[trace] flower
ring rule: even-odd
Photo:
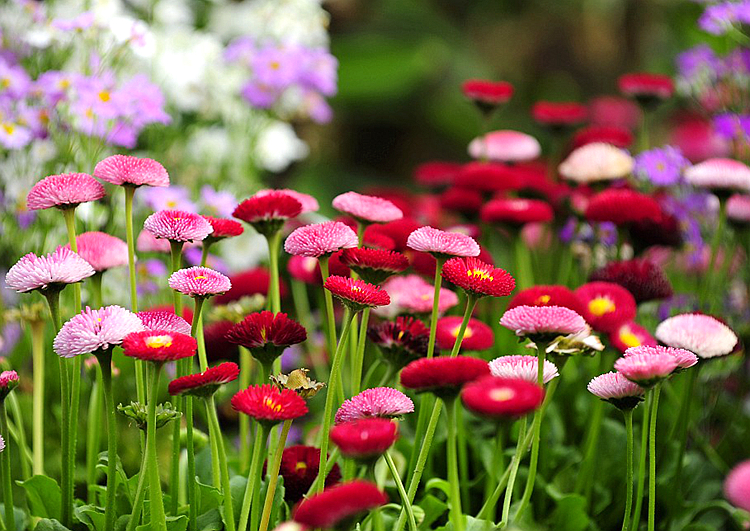
[[[134,314],[119,306],[114,305],[94,310],[88,307],[65,323],[55,337],[53,344],[54,351],[61,357],[68,358],[83,354],[94,353],[100,350],[106,350],[121,343],[130,334],[142,331],[144,327],[140,319]]]
[[[190,242],[196,240],[204,240],[213,230],[211,224],[199,215],[187,212],[176,210],[162,210],[151,215],[144,221],[144,229],[157,238],[161,238],[177,242]]]
[[[202,397],[207,397],[213,395],[222,384],[228,383],[237,379],[240,371],[238,365],[232,362],[224,362],[214,367],[208,368],[204,372],[185,376],[177,378],[171,381],[168,386],[168,391],[171,396],[185,394]]]
[[[624,149],[628,148],[633,142],[633,135],[628,129],[612,125],[592,125],[576,132],[573,137],[572,142],[573,149],[581,147],[587,144],[598,142],[612,145]]]
[[[610,343],[621,352],[625,352],[628,348],[640,346],[656,346],[657,342],[645,328],[634,322],[631,322],[623,324],[618,328],[609,334]]]
[[[580,314],[583,312],[583,306],[577,295],[567,287],[559,285],[537,285],[518,292],[510,301],[507,308],[508,310],[520,306],[559,306],[568,308]]]
[[[453,162],[435,161],[419,164],[414,171],[414,178],[417,184],[427,187],[440,187],[446,185],[452,184],[455,177],[461,168],[461,164]]]
[[[354,279],[337,276],[329,276],[323,287],[329,291],[345,305],[353,311],[360,311],[367,307],[372,308],[389,305],[390,301],[388,293],[383,289],[358,279]]]
[[[624,178],[632,172],[634,165],[634,160],[626,151],[613,145],[601,142],[594,142],[582,146],[572,151],[558,168],[560,175],[569,180],[583,184]]]
[[[343,520],[353,517],[358,514],[386,504],[388,500],[386,494],[380,491],[375,484],[360,480],[357,480],[337,485],[303,500],[293,512],[293,520],[311,528],[331,529]]]
[[[269,384],[251,386],[235,394],[231,400],[231,404],[234,409],[249,416],[262,423],[275,424],[283,421],[295,419],[306,414],[308,410],[305,400],[292,390],[287,389],[279,390],[276,386]]]
[[[407,246],[413,250],[430,253],[440,257],[456,256],[467,257],[480,255],[480,248],[476,241],[472,238],[464,234],[453,232],[447,232],[428,226],[424,226],[413,231],[409,236],[407,240]]]
[[[739,161],[726,158],[711,158],[687,168],[684,173],[685,179],[688,183],[696,187],[724,192],[731,191],[746,192],[750,191],[750,167]]]
[[[65,174],[48,176],[38,182],[32,187],[27,196],[27,208],[31,210],[37,210],[55,207],[62,209],[73,208],[84,202],[95,201],[104,197],[105,193],[104,187],[91,175],[80,173]]]
[[[512,419],[520,417],[532,412],[541,406],[545,395],[544,389],[536,384],[523,379],[508,378],[489,375],[468,384],[464,387],[461,393],[462,402],[467,409],[479,415],[492,418],[507,419]]]
[[[376,314],[385,317],[394,317],[402,313],[415,314],[428,314],[432,311],[434,295],[434,287],[418,275],[395,276],[383,283],[383,289],[387,291],[391,299],[391,305],[374,310]],[[453,292],[445,288],[441,288],[438,299],[438,312],[442,314],[458,304],[458,296]]]
[[[431,392],[442,397],[448,397],[453,396],[459,392],[461,386],[489,373],[489,367],[487,361],[477,358],[462,356],[452,357],[422,358],[412,362],[401,371],[400,380],[403,387],[416,390],[418,392]]]
[[[461,288],[470,296],[479,297],[489,296],[498,297],[508,296],[515,287],[515,280],[510,274],[503,270],[492,266],[474,257],[466,258],[452,258],[445,263],[442,270],[443,278]]]
[[[319,210],[319,203],[313,196],[290,189],[274,189],[276,190],[267,189],[259,191],[255,194],[255,197],[261,197],[265,195],[269,195],[275,193],[275,192],[287,194],[295,199],[301,204],[302,208],[300,214],[315,212]]]
[[[307,339],[307,334],[305,328],[297,322],[288,318],[286,313],[275,314],[269,311],[263,311],[250,314],[242,321],[234,325],[226,334],[226,338],[232,343],[248,348],[254,356],[262,362],[269,363],[275,360],[289,346],[301,343]]]
[[[270,274],[265,268],[259,267],[238,273],[230,277],[231,289],[223,295],[217,296],[214,302],[221,305],[228,304],[246,297],[251,297],[258,294],[267,295],[270,281]],[[284,297],[286,288],[283,282],[280,285],[281,296]]]
[[[409,267],[409,262],[406,256],[398,252],[378,249],[360,248],[346,248],[341,253],[341,262],[357,273],[363,280],[372,284],[382,284],[386,279],[394,274],[402,272]]]
[[[531,113],[534,120],[543,125],[554,127],[568,127],[573,126],[585,121],[588,115],[588,110],[585,105],[575,102],[562,102],[540,101],[532,106]]]
[[[495,193],[512,190],[517,190],[523,187],[523,183],[519,176],[518,172],[514,168],[504,164],[491,162],[475,161],[463,165],[454,179],[453,184],[459,187],[477,191],[483,193]]]
[[[400,391],[389,387],[378,387],[364,390],[358,394],[344,401],[335,415],[335,423],[338,424],[351,422],[362,419],[367,419],[375,417],[391,419],[414,412],[414,405],[411,399]]]
[[[229,291],[232,285],[229,278],[222,274],[216,271],[205,267],[195,266],[175,271],[169,278],[168,283],[171,288],[187,296],[203,298],[225,293]]]
[[[657,74],[645,73],[629,73],[619,77],[618,82],[619,89],[624,95],[632,97],[644,104],[668,99],[674,94],[674,82],[669,76]]]
[[[586,329],[586,321],[576,312],[568,308],[557,306],[518,306],[506,311],[500,321],[501,325],[515,332],[517,336],[540,336],[544,339],[552,339],[557,336],[561,335],[576,334]]]
[[[332,203],[333,207],[339,211],[350,215],[361,222],[378,223],[384,223],[394,221],[403,218],[403,212],[389,200],[374,196],[363,195],[355,192],[349,192],[339,195],[334,198]]]
[[[494,343],[494,334],[491,327],[476,319],[471,318],[467,325],[461,345],[461,349],[471,351],[477,351],[486,350],[492,347]],[[437,323],[437,345],[442,349],[451,350],[454,346],[456,340],[463,320],[461,316],[447,316],[439,319]]]
[[[284,479],[284,498],[290,506],[302,499],[312,485],[318,474],[320,459],[320,449],[310,446],[295,445],[284,449],[282,456],[279,473]],[[336,484],[341,478],[340,467],[335,463],[325,480],[325,486],[328,488]]]
[[[399,370],[412,361],[427,355],[429,339],[429,330],[422,321],[411,317],[398,316],[393,322],[385,321],[376,325],[371,325],[368,330],[368,339],[377,345],[383,357],[394,367]]]
[[[589,282],[574,291],[582,302],[584,307],[582,316],[595,330],[608,333],[614,331],[623,324],[631,321],[635,318],[637,311],[636,302],[632,294],[620,285],[609,282]]]
[[[132,156],[113,155],[97,163],[94,172],[94,176],[104,181],[117,185],[140,186],[144,185],[162,187],[169,185],[169,176],[165,168],[157,161],[147,158],[140,158]]]
[[[662,216],[662,211],[658,202],[651,196],[628,189],[608,189],[599,193],[590,199],[584,215],[588,221],[599,222],[609,222],[619,225],[648,221],[659,222]]]
[[[481,207],[480,216],[483,221],[490,223],[504,223],[515,226],[522,225],[529,223],[544,223],[550,221],[554,218],[554,213],[552,207],[545,201],[533,199],[505,198],[498,198],[488,202]]]
[[[510,83],[504,81],[494,82],[488,80],[476,79],[469,79],[464,81],[461,87],[462,92],[465,97],[471,100],[484,112],[488,112],[509,101],[513,95],[514,89]]]
[[[158,239],[151,233],[145,230],[141,230],[136,240],[136,250],[141,253],[164,253],[169,254],[171,251],[170,241],[163,239]]]
[[[367,418],[338,424],[331,429],[330,436],[332,442],[337,446],[344,457],[362,460],[368,460],[376,459],[390,448],[398,438],[398,431],[396,423],[390,420],[382,418]]]
[[[588,391],[601,399],[611,403],[621,410],[629,410],[634,408],[644,399],[645,389],[639,385],[631,381],[621,374],[616,372],[610,372],[596,377],[591,380],[587,386]]]
[[[284,192],[274,191],[267,193],[257,194],[241,202],[235,209],[232,216],[250,224],[260,233],[267,236],[278,232],[286,220],[298,216],[302,211],[302,204],[298,199]]]
[[[194,356],[197,349],[197,341],[189,335],[163,330],[150,330],[130,333],[122,341],[123,352],[127,356],[146,361],[150,361],[158,363],[172,361]]]
[[[204,245],[207,244],[213,243],[220,240],[241,235],[244,231],[244,230],[241,224],[235,220],[223,218],[217,218],[209,216],[202,216],[211,226],[213,230],[205,239]]]
[[[489,364],[491,374],[497,377],[518,379],[522,379],[532,383],[536,384],[538,380],[538,357],[527,355],[510,355],[499,357],[491,361]],[[543,383],[546,384],[560,375],[555,364],[545,359],[543,365]]]
[[[141,321],[145,329],[150,331],[157,330],[187,334],[191,334],[191,324],[181,317],[171,311],[161,310],[145,310],[136,314]]]
[[[678,369],[684,369],[697,363],[697,357],[685,350],[655,346],[640,346],[627,349],[624,356],[615,361],[614,369],[623,374],[627,379],[647,388],[651,387],[660,381],[668,377]]]
[[[102,272],[115,267],[124,266],[128,264],[128,258],[127,243],[118,238],[102,232],[87,232],[81,234],[76,237],[76,242],[78,251],[78,255],[91,265],[96,272]],[[71,247],[67,243],[66,248]]]
[[[726,213],[728,218],[735,223],[745,225],[750,223],[750,195],[733,194],[728,200],[726,206]]]
[[[633,169],[633,173],[642,180],[649,182],[657,186],[671,186],[679,183],[682,179],[682,173],[690,164],[688,160],[683,156],[682,152],[678,147],[670,146],[666,146],[662,148],[657,148],[642,152],[635,158],[635,164]]]
[[[0,373],[0,400],[4,400],[10,392],[18,386],[19,382],[19,376],[15,370],[7,370]]]
[[[464,214],[472,218],[479,211],[484,202],[481,192],[474,189],[455,186],[444,191],[440,197],[440,204],[442,208],[448,210]]]
[[[676,315],[661,322],[656,328],[655,335],[658,340],[669,346],[689,350],[704,359],[728,355],[733,351],[738,342],[738,337],[729,327],[714,317],[702,314],[693,313]]]
[[[468,147],[469,156],[478,159],[506,162],[519,162],[537,159],[541,153],[541,146],[535,138],[527,134],[510,130],[501,130],[488,133],[471,141]]]
[[[330,221],[321,223],[304,226],[293,231],[287,238],[284,244],[284,248],[286,252],[293,255],[318,258],[322,256],[327,256],[341,249],[357,247],[358,243],[357,234],[346,224],[336,221]]]
[[[669,298],[673,293],[672,287],[668,279],[660,267],[649,260],[641,259],[628,260],[611,262],[604,267],[591,274],[590,280],[608,282],[617,284],[625,288],[634,296],[636,303]]]
[[[724,482],[724,492],[726,497],[733,505],[746,511],[750,511],[750,460],[741,463],[731,470]]]
[[[64,247],[58,247],[55,251],[47,255],[37,256],[33,253],[29,253],[21,258],[17,263],[10,268],[5,277],[5,281],[8,287],[19,292],[27,292],[35,290],[48,291],[58,291],[63,289],[65,285],[80,282],[84,279],[95,274],[93,267],[77,254]]]

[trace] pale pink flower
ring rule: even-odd
[[[738,507],[746,511],[750,511],[750,459],[737,465],[729,474],[726,478],[724,484],[724,493],[729,502]]]
[[[475,240],[469,236],[455,232],[447,232],[428,226],[424,226],[415,230],[408,236],[407,243],[408,247],[417,251],[426,252],[434,254],[448,256],[471,257],[478,256],[480,252],[479,246]]]
[[[400,391],[387,387],[379,387],[365,390],[344,402],[335,414],[335,423],[339,424],[354,421],[365,418],[379,417],[390,418],[398,417],[414,411],[414,405],[411,399]]]
[[[315,212],[319,210],[319,203],[313,196],[290,189],[266,189],[258,191],[255,195],[257,197],[261,197],[276,192],[282,192],[296,199],[302,206],[301,214]]]
[[[577,334],[585,330],[587,325],[584,319],[576,312],[568,308],[557,306],[517,306],[505,312],[500,321],[501,325],[515,332],[517,336],[554,335],[562,335]]]
[[[617,372],[609,372],[596,377],[591,380],[587,387],[588,391],[601,399],[618,403],[623,399],[632,398],[636,398],[635,405],[645,393],[645,389],[637,384],[631,381],[621,374]]]
[[[27,207],[31,210],[39,210],[53,207],[62,208],[73,208],[82,203],[101,199],[105,194],[104,186],[90,175],[82,173],[70,173],[66,174],[48,176],[38,182],[32,187],[27,196]]]
[[[498,377],[522,379],[535,384],[538,382],[538,357],[527,355],[510,355],[508,356],[502,356],[491,361],[489,365],[491,374]],[[543,383],[545,384],[559,376],[558,368],[551,362],[545,359],[543,367]]]
[[[155,237],[180,242],[187,242],[205,239],[213,230],[212,226],[206,219],[199,215],[192,213],[176,210],[162,210],[151,215],[144,221],[144,229],[149,232]]]
[[[61,289],[68,284],[79,282],[88,277],[92,276],[95,272],[91,265],[77,254],[66,248],[61,246],[52,253],[39,257],[32,253],[25,255],[7,272],[5,279],[7,286],[19,292],[27,292],[35,290]]]
[[[667,347],[659,345],[652,346],[648,345],[628,348],[622,356],[627,357],[635,354],[658,355],[668,355],[674,357],[677,361],[677,369],[683,369],[690,368],[698,363],[698,357],[693,353],[684,349],[680,348]]]
[[[138,252],[147,253],[152,252],[169,254],[171,251],[171,247],[169,241],[161,238],[157,238],[147,230],[142,230],[139,234],[136,240],[136,249]]]
[[[469,145],[468,150],[470,156],[476,159],[484,159],[505,162],[518,162],[532,160],[538,158],[541,153],[541,146],[535,138],[527,134],[511,130],[498,130],[474,139]]]
[[[711,358],[731,354],[738,342],[738,337],[729,327],[712,316],[701,314],[681,314],[667,319],[658,325],[655,332],[655,337],[664,344],[674,347],[689,350],[701,358]]]
[[[381,286],[389,294],[391,302],[389,305],[372,310],[381,317],[391,318],[401,314],[428,314],[432,311],[434,296],[434,286],[418,275],[410,275],[391,277]],[[458,296],[452,291],[441,287],[438,300],[438,313],[441,314],[458,304]]]
[[[191,334],[191,325],[186,320],[172,312],[161,310],[145,310],[136,314],[143,324],[145,330],[150,331],[164,331],[189,335]]]
[[[670,352],[671,349],[646,346],[628,348],[623,357],[616,360],[614,368],[628,379],[644,387],[650,387],[669,376],[683,365],[688,364],[688,357],[682,352]]]
[[[228,277],[214,270],[204,267],[197,266],[176,271],[169,278],[168,283],[171,288],[185,295],[193,297],[205,297],[223,294],[231,289],[231,283]]]
[[[358,243],[358,236],[350,227],[343,223],[335,221],[330,221],[321,223],[308,225],[295,229],[287,238],[284,245],[285,252],[293,255],[317,258],[331,254],[341,249],[357,247]]]
[[[741,162],[732,159],[724,158],[712,158],[687,168],[684,173],[685,179],[689,184],[697,187],[715,190],[734,190],[744,192],[750,191],[750,167]]]
[[[634,165],[634,160],[628,152],[613,145],[600,142],[595,142],[580,147],[571,152],[565,160],[559,166],[560,175],[569,180],[583,184],[624,178],[632,172]]]
[[[169,176],[165,168],[158,162],[152,159],[121,155],[111,155],[95,165],[94,176],[104,181],[117,185],[140,186],[144,185],[162,187],[169,186]]]
[[[334,208],[343,213],[348,214],[357,219],[368,222],[379,223],[385,223],[401,219],[403,215],[402,211],[394,204],[390,201],[386,199],[374,196],[365,195],[354,192],[348,192],[334,197],[332,204]]]
[[[101,349],[107,349],[120,344],[128,334],[144,330],[143,324],[137,315],[119,306],[113,305],[94,310],[88,307],[65,323],[55,338],[53,344],[54,351],[61,357],[67,358],[95,352]]]
[[[76,242],[79,255],[90,264],[98,272],[105,271],[112,268],[128,265],[128,252],[126,242],[118,238],[102,232],[87,232],[81,234],[76,237]],[[69,244],[66,244],[65,248],[69,248]]]
[[[750,222],[750,195],[735,194],[730,197],[727,202],[726,209],[727,217],[734,222],[745,223]]]

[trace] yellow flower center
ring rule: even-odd
[[[6,122],[1,125],[3,129],[6,134],[10,135],[14,133],[15,126],[11,123]]]
[[[620,340],[628,347],[636,347],[641,346],[641,342],[639,338],[632,332],[626,328],[620,334]]]
[[[490,399],[497,402],[502,402],[510,400],[515,397],[515,393],[512,389],[506,388],[492,389],[489,394]]]
[[[106,102],[110,101],[111,97],[111,95],[109,91],[103,90],[104,91],[100,91],[98,95],[100,99],[102,102]]]
[[[206,279],[206,276],[202,275],[199,275],[194,277],[195,280],[201,280]]]
[[[174,208],[177,206],[177,202],[174,200],[171,200],[167,201],[167,206],[170,208]]]
[[[276,413],[279,413],[282,409],[282,405],[274,401],[273,397],[268,397],[264,399],[264,404],[267,408]]]
[[[351,291],[358,292],[364,291],[358,286],[353,286],[355,285],[351,286]]]
[[[276,70],[278,70],[279,69],[281,65],[279,61],[271,61],[269,65],[271,69]]]
[[[4,79],[0,80],[0,87],[4,89],[9,87],[11,83],[10,79],[8,78],[2,78]]]
[[[546,305],[550,303],[551,297],[550,295],[542,295],[536,299],[536,304],[541,305]]]
[[[67,89],[70,85],[71,83],[69,79],[65,78],[64,78],[59,81],[58,86],[61,89]]]
[[[467,276],[472,277],[483,280],[494,280],[494,277],[488,272],[484,270],[475,269],[473,270],[467,270]]]
[[[157,336],[151,336],[145,339],[145,344],[150,348],[161,348],[170,347],[173,342],[173,338],[168,335],[161,335]]]
[[[464,334],[464,339],[468,339],[468,338],[472,337],[473,333],[472,329],[469,327],[467,327]],[[457,339],[459,331],[460,331],[460,326],[454,328],[451,332],[452,336]]]
[[[610,299],[605,297],[597,297],[589,302],[588,308],[591,313],[598,317],[605,315],[605,314],[614,312],[616,309],[614,302]]]
[[[307,468],[307,464],[304,462],[297,462],[295,466],[295,471],[298,472],[304,472]]]

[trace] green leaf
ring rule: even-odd
[[[17,507],[14,507],[15,527],[15,531],[26,531],[28,523],[28,519],[26,513],[22,510]],[[5,509],[4,504],[0,504],[0,514],[4,522],[5,516]]]
[[[53,479],[49,477],[41,475],[37,475],[23,482],[18,481],[17,484],[24,488],[31,515],[36,517],[57,519],[61,518],[61,490],[57,482]]]
[[[58,520],[44,518],[38,522],[33,531],[70,531],[68,527],[63,526]]]
[[[103,510],[91,505],[83,505],[83,506],[75,508],[75,513],[79,520],[83,523],[92,531],[99,531],[104,529],[105,514]]]
[[[465,531],[494,531],[500,528],[495,524],[484,520],[480,520],[470,516],[464,516],[465,520]],[[452,522],[449,522],[446,526],[440,527],[435,531],[454,531],[454,527]]]
[[[586,511],[586,500],[582,495],[571,494],[561,498],[558,502],[557,507],[553,513],[551,519],[552,524],[550,527],[556,531],[583,531],[589,527],[590,519]]]
[[[429,530],[431,525],[445,513],[448,509],[448,505],[436,497],[431,495],[426,495],[420,502],[418,506],[414,506],[416,518],[416,508],[420,507],[424,515],[421,523],[418,519],[420,529]]]
[[[197,531],[220,531],[224,529],[224,523],[218,509],[213,509],[200,515],[197,519]]]
[[[233,502],[233,508],[235,521],[238,521],[240,515],[242,502],[244,497],[244,494],[247,483],[247,478],[242,476],[233,476],[230,480],[230,490]]]
[[[187,527],[188,523],[188,518],[183,515],[176,517],[167,517],[166,521],[167,531],[185,531]],[[151,524],[144,524],[136,527],[136,531],[151,531]]]
[[[442,491],[448,498],[450,495],[450,486],[449,482],[443,479],[439,478],[432,478],[426,482],[425,486],[425,490],[428,491],[435,489]]]
[[[197,510],[197,514],[203,514],[214,509],[216,509],[222,504],[222,495],[220,490],[210,485],[205,484],[196,478],[198,488],[196,493],[198,505]]]

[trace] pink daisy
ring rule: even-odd
[[[400,391],[387,387],[378,387],[365,390],[349,399],[345,400],[338,410],[335,415],[335,423],[338,424],[356,421],[360,419],[376,417],[393,418],[414,412],[414,405],[411,399]]]
[[[588,391],[600,398],[611,403],[620,409],[627,410],[636,407],[640,401],[642,401],[645,394],[645,389],[637,384],[631,381],[621,374],[616,372],[610,372],[596,377],[591,380],[587,387]]]
[[[334,208],[357,219],[365,222],[380,223],[385,223],[401,219],[403,218],[403,212],[394,204],[389,200],[374,196],[365,195],[354,192],[348,192],[334,197],[332,204]]]
[[[501,325],[515,332],[517,336],[540,336],[555,337],[561,335],[578,334],[586,329],[586,322],[578,313],[565,307],[555,306],[518,306],[505,312],[500,321]]]
[[[35,290],[61,289],[68,284],[80,282],[84,279],[95,274],[93,267],[77,254],[64,247],[58,247],[55,251],[47,255],[39,257],[32,253],[23,256],[6,274],[5,281],[8,287],[19,292],[27,292]]]
[[[291,255],[317,258],[329,255],[341,249],[357,247],[358,243],[357,234],[346,224],[336,221],[329,221],[321,223],[304,226],[293,231],[287,238],[284,244],[285,251]]]
[[[85,260],[98,272],[102,272],[115,267],[119,267],[128,265],[128,252],[126,243],[118,238],[102,232],[87,232],[76,236],[76,242],[79,256]],[[69,243],[64,247],[69,248]]]
[[[0,373],[0,401],[5,399],[10,392],[18,386],[19,382],[19,377],[16,371],[12,370],[7,370]]]
[[[388,293],[383,289],[377,286],[365,282],[359,279],[355,279],[333,275],[328,277],[324,284],[324,288],[329,291],[345,305],[353,311],[360,311],[366,308],[372,308],[390,305],[390,299]]]
[[[750,222],[750,195],[745,195],[735,194],[728,199],[726,207],[726,212],[729,219],[736,223],[746,224]]]
[[[750,511],[750,460],[741,463],[734,468],[725,479],[724,486],[724,492],[727,499],[734,505],[746,511]]]
[[[241,202],[233,212],[233,216],[251,225],[260,233],[267,236],[278,232],[287,220],[298,216],[302,211],[302,205],[299,200],[284,192],[276,191],[272,191],[259,195],[257,194]]]
[[[468,149],[470,156],[476,159],[485,159],[503,162],[518,162],[532,160],[538,158],[541,153],[541,146],[535,138],[527,134],[510,130],[501,130],[488,133],[482,137],[477,137],[469,144]]]
[[[54,351],[61,357],[67,358],[95,352],[101,349],[107,349],[122,343],[123,339],[131,333],[143,331],[144,327],[137,315],[119,306],[113,305],[94,310],[88,307],[65,323],[55,338],[53,344]]]
[[[136,251],[143,253],[164,253],[169,254],[172,250],[168,239],[157,238],[150,232],[146,230],[142,230],[139,234],[136,240]]]
[[[104,181],[117,185],[141,186],[145,185],[159,187],[169,186],[169,176],[165,168],[159,163],[152,159],[121,155],[113,155],[97,163],[94,172],[94,176]]]
[[[649,331],[640,325],[634,322],[630,322],[622,325],[616,330],[609,334],[609,339],[613,346],[624,353],[628,348],[645,345],[650,346],[656,346],[657,342],[649,332]]]
[[[629,348],[622,357],[615,362],[615,370],[621,373],[628,379],[644,387],[650,387],[669,376],[678,369],[685,369],[697,363],[697,357],[690,352],[680,349],[661,347],[640,346]]]
[[[594,142],[575,149],[559,166],[560,175],[569,180],[578,183],[583,184],[624,178],[632,172],[634,165],[634,160],[626,151],[612,145],[600,142]]]
[[[231,288],[231,283],[228,277],[216,271],[209,268],[196,266],[176,271],[169,278],[168,283],[171,288],[185,295],[192,297],[208,297],[225,293]]]
[[[494,342],[494,335],[492,329],[480,320],[471,318],[467,325],[461,345],[461,350],[476,351],[487,350],[493,346]],[[436,335],[437,345],[442,349],[450,350],[454,347],[463,319],[461,316],[447,316],[439,319],[437,323],[437,330]]]
[[[170,311],[162,310],[147,310],[136,313],[143,324],[145,330],[151,331],[156,330],[187,334],[191,334],[191,325],[183,318]]]
[[[480,249],[476,241],[472,238],[464,234],[451,232],[447,232],[428,226],[424,226],[415,230],[408,236],[407,243],[408,247],[417,251],[430,253],[434,255],[445,256],[474,257],[479,255]]]
[[[105,194],[104,186],[90,175],[81,173],[71,173],[66,174],[47,176],[32,187],[27,196],[27,207],[31,210],[37,210],[55,207],[63,209],[68,208],[73,208],[82,203],[101,199]]]
[[[685,170],[684,175],[687,182],[692,185],[701,188],[705,188],[713,190],[734,190],[742,192],[746,192],[750,191],[750,167],[741,162],[732,159],[724,158],[712,158],[695,165]]]
[[[669,346],[689,350],[704,359],[728,355],[733,351],[738,342],[738,337],[729,327],[712,316],[701,314],[681,314],[667,319],[658,325],[655,332],[656,339]]]
[[[522,379],[532,383],[536,384],[538,380],[538,357],[529,355],[508,355],[494,359],[489,364],[491,374],[497,377]],[[558,370],[554,363],[545,359],[543,367],[543,383],[545,384],[559,376]]]
[[[205,239],[213,230],[212,225],[200,215],[177,210],[162,210],[151,215],[144,221],[144,229],[149,232],[158,239],[159,238],[180,242],[187,242]]]
[[[383,285],[383,289],[387,291],[392,302],[387,306],[374,310],[377,315],[384,317],[394,317],[400,314],[428,314],[432,311],[434,292],[434,287],[418,275],[408,275],[389,278]],[[441,287],[438,303],[438,310],[441,314],[458,304],[458,297],[454,292]]]
[[[315,212],[319,210],[319,203],[313,196],[290,189],[267,189],[259,191],[254,195],[257,197],[262,197],[276,192],[280,192],[289,195],[298,201],[302,207],[301,214]]]

